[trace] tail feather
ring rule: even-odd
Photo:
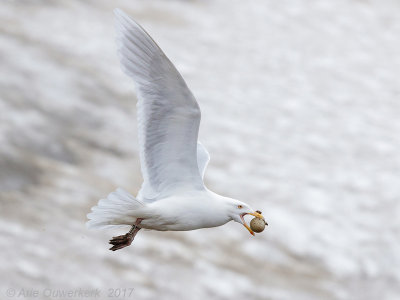
[[[127,226],[131,225],[136,221],[135,212],[146,205],[143,202],[137,199],[122,188],[119,188],[108,195],[106,199],[101,199],[96,206],[92,207],[92,212],[87,215],[89,220],[86,224],[89,229],[100,229]]]

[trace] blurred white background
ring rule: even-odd
[[[134,288],[131,299],[398,299],[400,292],[400,154],[400,31],[400,2],[387,0],[290,1],[282,0],[129,1],[25,0],[3,0],[0,5],[0,234],[0,277],[0,298],[8,300],[7,290],[80,289],[100,289],[100,299],[107,299],[111,288]],[[117,233],[89,231],[85,228],[86,214],[97,201],[120,185],[136,195],[141,183],[138,154],[135,108],[136,102],[133,83],[120,71],[116,52],[113,13],[115,7],[122,8],[144,26],[179,69],[202,108],[200,139],[212,155],[205,182],[211,190],[245,201],[263,212],[270,225],[263,233],[252,238],[241,225],[232,222],[222,227],[188,232],[140,232],[131,247],[114,253],[108,250],[108,239]]]

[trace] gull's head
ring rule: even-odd
[[[230,215],[232,219],[233,220],[243,225],[253,236],[255,235],[253,231],[250,227],[246,222],[244,218],[245,215],[251,215],[261,219],[265,221],[265,220],[260,211],[255,211],[247,204],[243,202],[236,200],[232,199],[232,201],[229,201],[230,211]]]

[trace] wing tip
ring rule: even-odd
[[[115,8],[114,10],[114,14],[116,19],[118,22],[119,23],[123,21],[124,20],[125,22],[134,23],[132,24],[137,25],[137,23],[126,13],[121,9],[119,8]]]
[[[125,14],[123,10],[119,8],[115,8],[113,11],[115,16],[125,15],[123,14]]]
[[[117,20],[121,21],[124,20],[126,22],[131,23],[129,24],[134,25],[138,26],[139,25],[133,18],[129,16],[126,12],[119,8],[115,8],[114,10],[114,14]]]
[[[144,34],[148,35],[144,29],[131,17],[124,11],[123,10],[119,8],[115,8],[114,10],[114,14],[116,22],[116,27],[118,32],[119,31],[129,29],[134,29],[144,33]]]

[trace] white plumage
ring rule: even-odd
[[[135,81],[138,96],[137,111],[139,144],[141,169],[144,181],[136,198],[120,188],[98,203],[88,215],[89,220],[86,225],[91,228],[99,228],[130,225],[140,222],[137,227],[158,230],[189,230],[222,225],[231,220],[242,223],[252,232],[242,218],[246,213],[262,217],[245,203],[215,194],[205,187],[203,181],[205,170],[210,158],[207,149],[197,140],[201,114],[199,106],[180,74],[151,37],[133,20],[120,10],[115,9],[118,51],[123,71]]]

